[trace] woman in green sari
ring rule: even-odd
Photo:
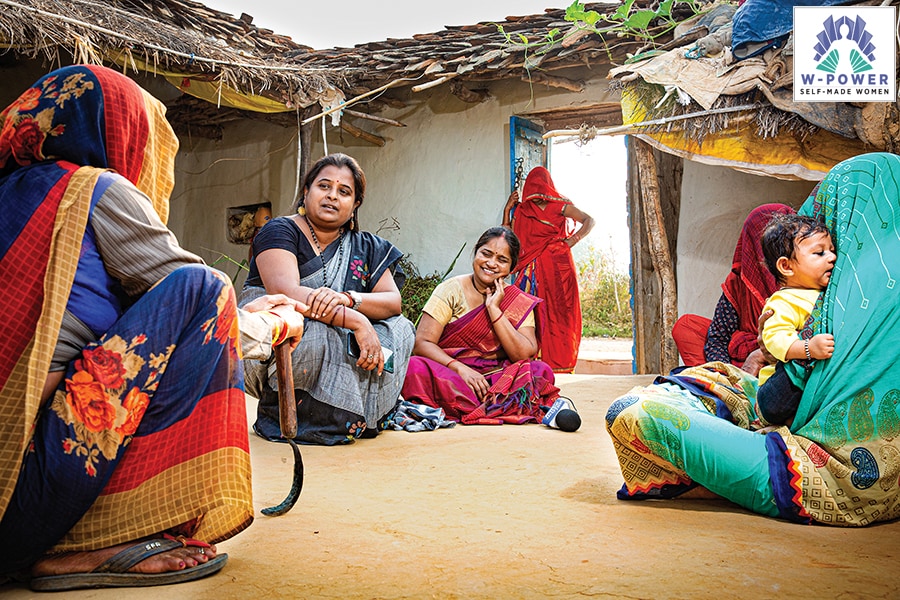
[[[799,211],[824,221],[835,242],[837,259],[830,283],[820,298],[802,334],[833,333],[835,340],[835,354],[829,360],[790,365],[792,379],[804,392],[793,424],[770,431],[755,409],[757,379],[728,364],[710,363],[659,379],[652,385],[634,390],[614,402],[607,413],[607,423],[626,483],[618,493],[620,499],[672,498],[700,485],[755,512],[800,522],[859,527],[900,517],[900,413],[900,382],[896,381],[896,349],[900,347],[900,268],[893,257],[900,255],[900,156],[876,153],[852,157],[834,167]]]

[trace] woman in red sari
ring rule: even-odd
[[[537,351],[533,312],[541,300],[505,283],[504,279],[517,264],[520,245],[514,233],[508,227],[494,227],[484,232],[476,244],[472,273],[455,277],[439,284],[426,304],[417,328],[415,345],[401,393],[405,400],[443,409],[448,419],[466,424],[488,424],[541,422],[545,408],[551,406],[559,394],[552,370],[547,364],[533,359]]]
[[[504,210],[504,225],[511,226],[523,245],[520,269],[514,273],[516,287],[539,297],[544,301],[537,309],[537,328],[541,359],[556,372],[572,372],[575,368],[581,338],[582,322],[577,275],[570,248],[591,232],[594,222],[592,217],[579,209],[568,199],[558,193],[547,169],[535,166],[529,173],[524,184],[521,203],[517,189],[510,195]],[[574,222],[580,223],[580,227],[575,231]]]
[[[766,362],[758,345],[758,319],[766,299],[779,288],[777,283],[765,265],[760,240],[762,232],[774,214],[793,213],[794,209],[785,204],[763,204],[750,212],[744,222],[734,253],[732,268],[722,285],[722,293],[715,309],[713,319],[693,314],[682,315],[673,326],[672,335],[684,364],[688,366],[696,366],[709,362],[718,361],[734,365],[755,376]]]

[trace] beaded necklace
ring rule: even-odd
[[[475,277],[473,272],[473,274],[471,274],[471,282],[473,287],[476,291],[477,292],[483,296],[487,296],[487,291],[486,289],[483,293],[480,289],[479,291],[477,284],[476,286],[476,281]]]
[[[324,254],[312,225],[305,216],[303,218],[306,223],[322,264],[323,280],[325,287],[331,288],[337,279],[338,273],[336,269],[330,285],[327,280],[327,271],[326,262],[324,258]],[[345,231],[341,226],[340,234],[337,241],[339,250],[338,265],[343,264],[343,260],[344,250],[342,242]]]

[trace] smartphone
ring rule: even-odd
[[[353,332],[349,332],[347,338],[347,354],[350,356],[358,359],[360,356],[360,348]],[[383,346],[381,347],[384,357],[384,371],[394,373],[393,351]]]

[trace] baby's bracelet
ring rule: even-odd
[[[804,348],[807,360],[811,360],[812,359],[809,348],[809,340],[805,338],[804,343]]]

